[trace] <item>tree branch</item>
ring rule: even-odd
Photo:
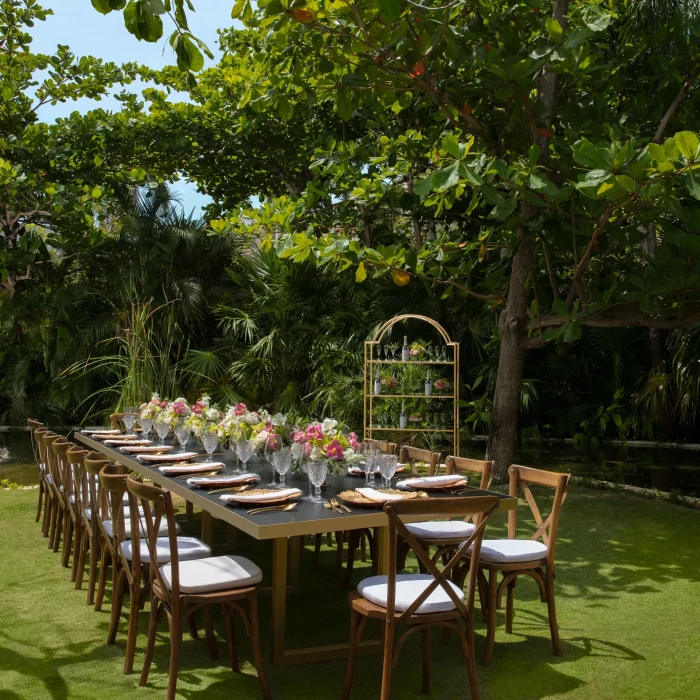
[[[690,86],[700,74],[700,69],[696,69],[690,74],[684,82],[680,90],[664,115],[661,121],[653,139],[652,143],[660,143],[666,128],[669,122],[675,114],[687,91]]]

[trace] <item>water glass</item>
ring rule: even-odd
[[[264,454],[265,458],[272,467],[272,479],[269,485],[272,489],[276,487],[274,462],[273,460],[276,453],[280,451],[282,444],[281,438],[277,435],[273,433],[266,438],[264,445]],[[291,450],[290,452],[290,459],[291,457]]]
[[[183,452],[190,438],[191,434],[191,428],[187,423],[186,419],[182,419],[176,423],[174,432],[181,449]]]
[[[326,463],[321,461],[313,461],[307,464],[307,469],[310,481],[315,489],[314,495],[309,500],[318,503],[322,503],[323,499],[321,496],[321,486],[324,482],[328,473],[328,468]]]
[[[210,429],[205,428],[202,434],[201,438],[204,448],[207,453],[209,459],[211,460],[213,454],[216,450],[218,446],[219,439],[218,432],[209,430]]]
[[[152,418],[140,418],[139,422],[143,431],[144,438],[147,438],[153,426],[154,422]]]
[[[391,488],[391,481],[397,469],[397,455],[387,455],[383,454],[379,456],[378,463],[379,468],[383,481],[383,488]]]
[[[274,469],[280,476],[279,488],[285,488],[285,476],[291,467],[292,461],[292,457],[291,448],[287,447],[284,447],[272,453],[272,458]]]
[[[365,482],[367,486],[374,482],[374,475],[376,463],[377,450],[375,446],[367,443],[362,443],[362,453],[364,457],[365,465]]]
[[[236,441],[236,453],[242,464],[242,470],[247,471],[247,463],[253,454],[255,449],[254,441],[249,439],[241,439]]]
[[[155,429],[160,439],[160,446],[164,445],[165,438],[166,438],[170,430],[170,426],[168,422],[159,420],[156,420],[154,424]]]
[[[135,410],[131,407],[127,407],[122,415],[122,419],[126,428],[127,432],[131,432],[136,421],[136,415]]]

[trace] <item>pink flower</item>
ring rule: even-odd
[[[160,405],[160,401],[158,398],[154,397],[150,402],[150,403],[158,406]]]
[[[270,449],[275,450],[281,448],[281,441],[279,436],[274,433],[270,433],[266,441]]]
[[[350,447],[356,452],[359,448],[360,444],[358,440],[356,438],[354,439],[348,438],[349,443]]]
[[[142,410],[146,408],[148,404],[146,403],[142,403],[139,408]]]
[[[267,421],[265,424],[265,430],[269,433],[273,433],[274,431],[274,427],[270,421]]]
[[[306,430],[306,435],[309,440],[323,440],[323,430],[321,425],[317,423],[308,426]]]
[[[410,355],[415,356],[420,354],[420,350],[418,349],[411,349],[409,352]]]
[[[199,401],[197,401],[192,408],[192,412],[196,414],[197,415],[201,415],[206,406],[203,402]]]
[[[183,403],[181,402],[177,402],[173,404],[173,412],[177,415],[181,416],[186,414],[187,410],[187,406]]]
[[[290,434],[290,435],[295,443],[307,443],[307,434],[303,431],[299,432],[295,432]]]
[[[339,461],[343,460],[344,456],[343,448],[342,447],[337,440],[334,439],[326,448],[326,456],[333,461]]]
[[[234,410],[234,415],[237,416],[243,416],[247,412],[247,408],[245,404],[243,403],[239,403],[235,405]]]
[[[312,447],[311,443],[307,441],[304,445],[304,456],[308,457],[311,455]]]

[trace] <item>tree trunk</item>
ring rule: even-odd
[[[494,460],[494,476],[499,483],[506,479],[508,467],[512,464],[516,443],[516,435],[520,404],[521,381],[527,349],[528,311],[528,293],[527,284],[532,265],[535,241],[533,236],[522,227],[519,231],[518,249],[514,256],[507,303],[499,318],[500,348],[499,361],[487,451],[487,459]],[[534,216],[533,205],[523,201],[521,216],[526,220]]]
[[[421,227],[420,216],[418,212],[414,212],[412,215],[412,224],[415,243],[417,248],[420,248],[423,244],[423,239],[421,231]]]

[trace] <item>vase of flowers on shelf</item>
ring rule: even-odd
[[[437,378],[433,383],[433,388],[439,393],[445,393],[451,389],[451,385],[449,381],[442,378]]]

